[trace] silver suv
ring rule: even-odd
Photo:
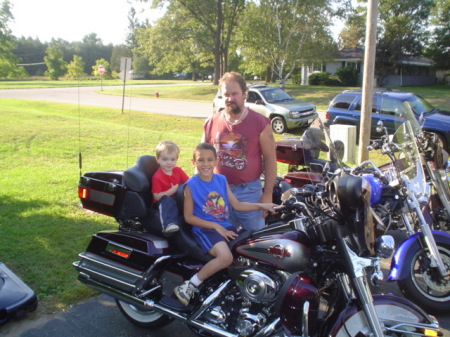
[[[286,132],[290,129],[300,128],[305,129],[311,125],[317,117],[316,107],[312,104],[292,98],[292,97],[280,88],[263,85],[253,85],[248,87],[248,92],[246,102],[246,106],[270,119],[273,132],[280,134]],[[219,91],[213,101],[213,112],[216,113],[224,109],[225,105],[220,92]]]

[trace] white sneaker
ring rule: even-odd
[[[182,284],[174,289],[174,292],[179,301],[185,306],[187,306],[194,295],[194,293],[198,292],[198,289],[188,280]]]
[[[179,230],[179,226],[175,224],[171,223],[167,226],[167,227],[163,229],[163,233],[168,234],[176,232]]]

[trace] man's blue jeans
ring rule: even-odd
[[[264,227],[265,220],[262,216],[262,211],[241,212],[232,210],[230,212],[229,222],[234,225],[237,226],[243,225],[244,229],[251,230],[258,230]],[[230,188],[234,195],[239,201],[248,202],[254,203],[259,202],[262,195],[262,187],[260,178],[250,182],[237,185],[230,185]]]

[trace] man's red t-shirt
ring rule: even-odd
[[[268,118],[250,109],[246,117],[239,123],[231,126],[226,120],[224,116],[225,110],[208,118],[204,125],[205,141],[215,146],[219,161],[214,172],[225,175],[229,184],[236,185],[252,181],[260,177],[263,170],[262,157],[262,153],[260,143],[260,136],[263,131],[270,122]]]

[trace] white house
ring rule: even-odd
[[[417,57],[404,57],[401,61],[401,66],[397,67],[394,72],[385,78],[382,83],[377,83],[378,86],[404,86],[427,85],[436,84],[436,72],[431,67],[433,63],[429,59]],[[334,58],[326,63],[319,65],[302,66],[302,80],[301,84],[305,85],[308,84],[308,76],[315,72],[321,71],[335,74],[338,68],[353,65],[358,71],[360,84],[362,81],[362,76],[364,60],[364,49],[360,48],[354,48],[350,49],[343,49],[334,53]]]

